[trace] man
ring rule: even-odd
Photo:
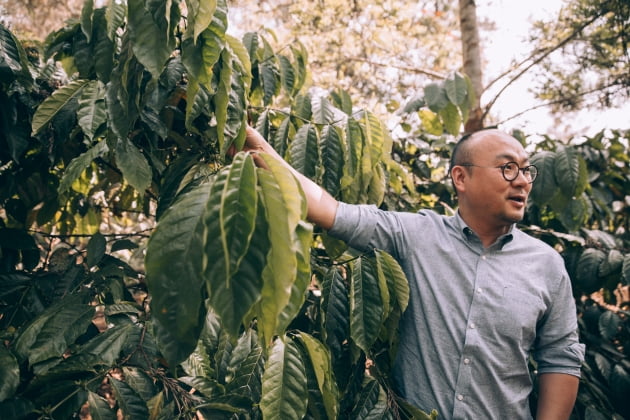
[[[576,316],[570,281],[561,258],[551,247],[517,229],[514,225],[523,218],[528,196],[537,172],[529,162],[527,153],[516,139],[496,129],[488,129],[463,137],[453,151],[450,172],[459,202],[457,214],[449,218],[429,210],[412,213],[387,212],[368,205],[351,205],[339,202],[310,180],[293,170],[303,186],[308,202],[308,219],[359,249],[379,248],[387,251],[399,261],[410,283],[410,304],[400,324],[400,346],[393,373],[395,385],[400,395],[427,412],[436,408],[443,419],[531,419],[528,400],[532,387],[528,365],[530,355],[536,363],[539,385],[537,420],[568,419],[575,401],[585,348],[578,341]],[[256,131],[248,128],[246,150],[267,152],[282,160]]]

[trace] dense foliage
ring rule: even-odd
[[[396,261],[382,251],[361,255],[304,222],[305,204],[300,187],[286,169],[268,159],[269,171],[256,168],[250,155],[242,152],[230,158],[227,150],[242,148],[245,123],[252,123],[293,166],[343,201],[410,210],[426,205],[448,212],[456,206],[444,176],[447,157],[472,101],[468,79],[455,73],[439,84],[430,84],[399,113],[422,120],[421,132],[401,123],[406,140],[393,141],[381,121],[370,111],[356,108],[345,90],[322,92],[307,88],[307,51],[297,40],[286,48],[276,48],[265,33],[247,33],[241,41],[228,35],[226,2],[128,0],[97,9],[87,0],[80,19],[49,35],[41,51],[20,41],[5,27],[0,25],[0,201],[3,212],[0,221],[0,335],[0,412],[8,418],[69,418],[80,412],[93,418],[115,418],[118,410],[127,418],[191,418],[198,412],[209,418],[432,418],[393,395],[387,374],[399,339],[395,326],[409,299],[406,280]],[[614,131],[573,145],[559,145],[550,138],[538,144],[534,159],[541,169],[525,229],[556,246],[565,255],[581,313],[581,337],[590,346],[575,419],[628,414],[630,328],[627,309],[613,292],[630,279],[628,244],[628,133]],[[582,298],[601,289],[602,300]]]

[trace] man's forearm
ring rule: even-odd
[[[539,376],[539,389],[537,413],[536,420],[564,420],[568,419],[575,403],[579,385],[579,378],[572,375],[557,373],[544,373]]]

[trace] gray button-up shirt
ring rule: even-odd
[[[528,399],[532,386],[528,365],[530,355],[536,360],[538,373],[556,372],[579,376],[585,347],[578,342],[576,312],[569,279],[560,255],[548,245],[514,228],[490,247],[484,248],[480,240],[458,215],[452,217],[442,216],[432,211],[413,213],[383,212],[372,206],[340,203],[331,235],[344,240],[353,247],[364,250],[375,248],[387,251],[399,261],[410,283],[410,301],[400,325],[400,346],[393,374],[398,393],[425,411],[437,409],[441,419],[531,419]]]

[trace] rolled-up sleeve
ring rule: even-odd
[[[580,377],[580,370],[585,356],[585,345],[579,342],[576,314],[576,310],[571,290],[571,286],[568,275],[563,275],[556,291],[552,295],[553,299],[547,313],[538,326],[537,337],[533,355],[537,363],[537,369],[539,373],[563,373]]]

